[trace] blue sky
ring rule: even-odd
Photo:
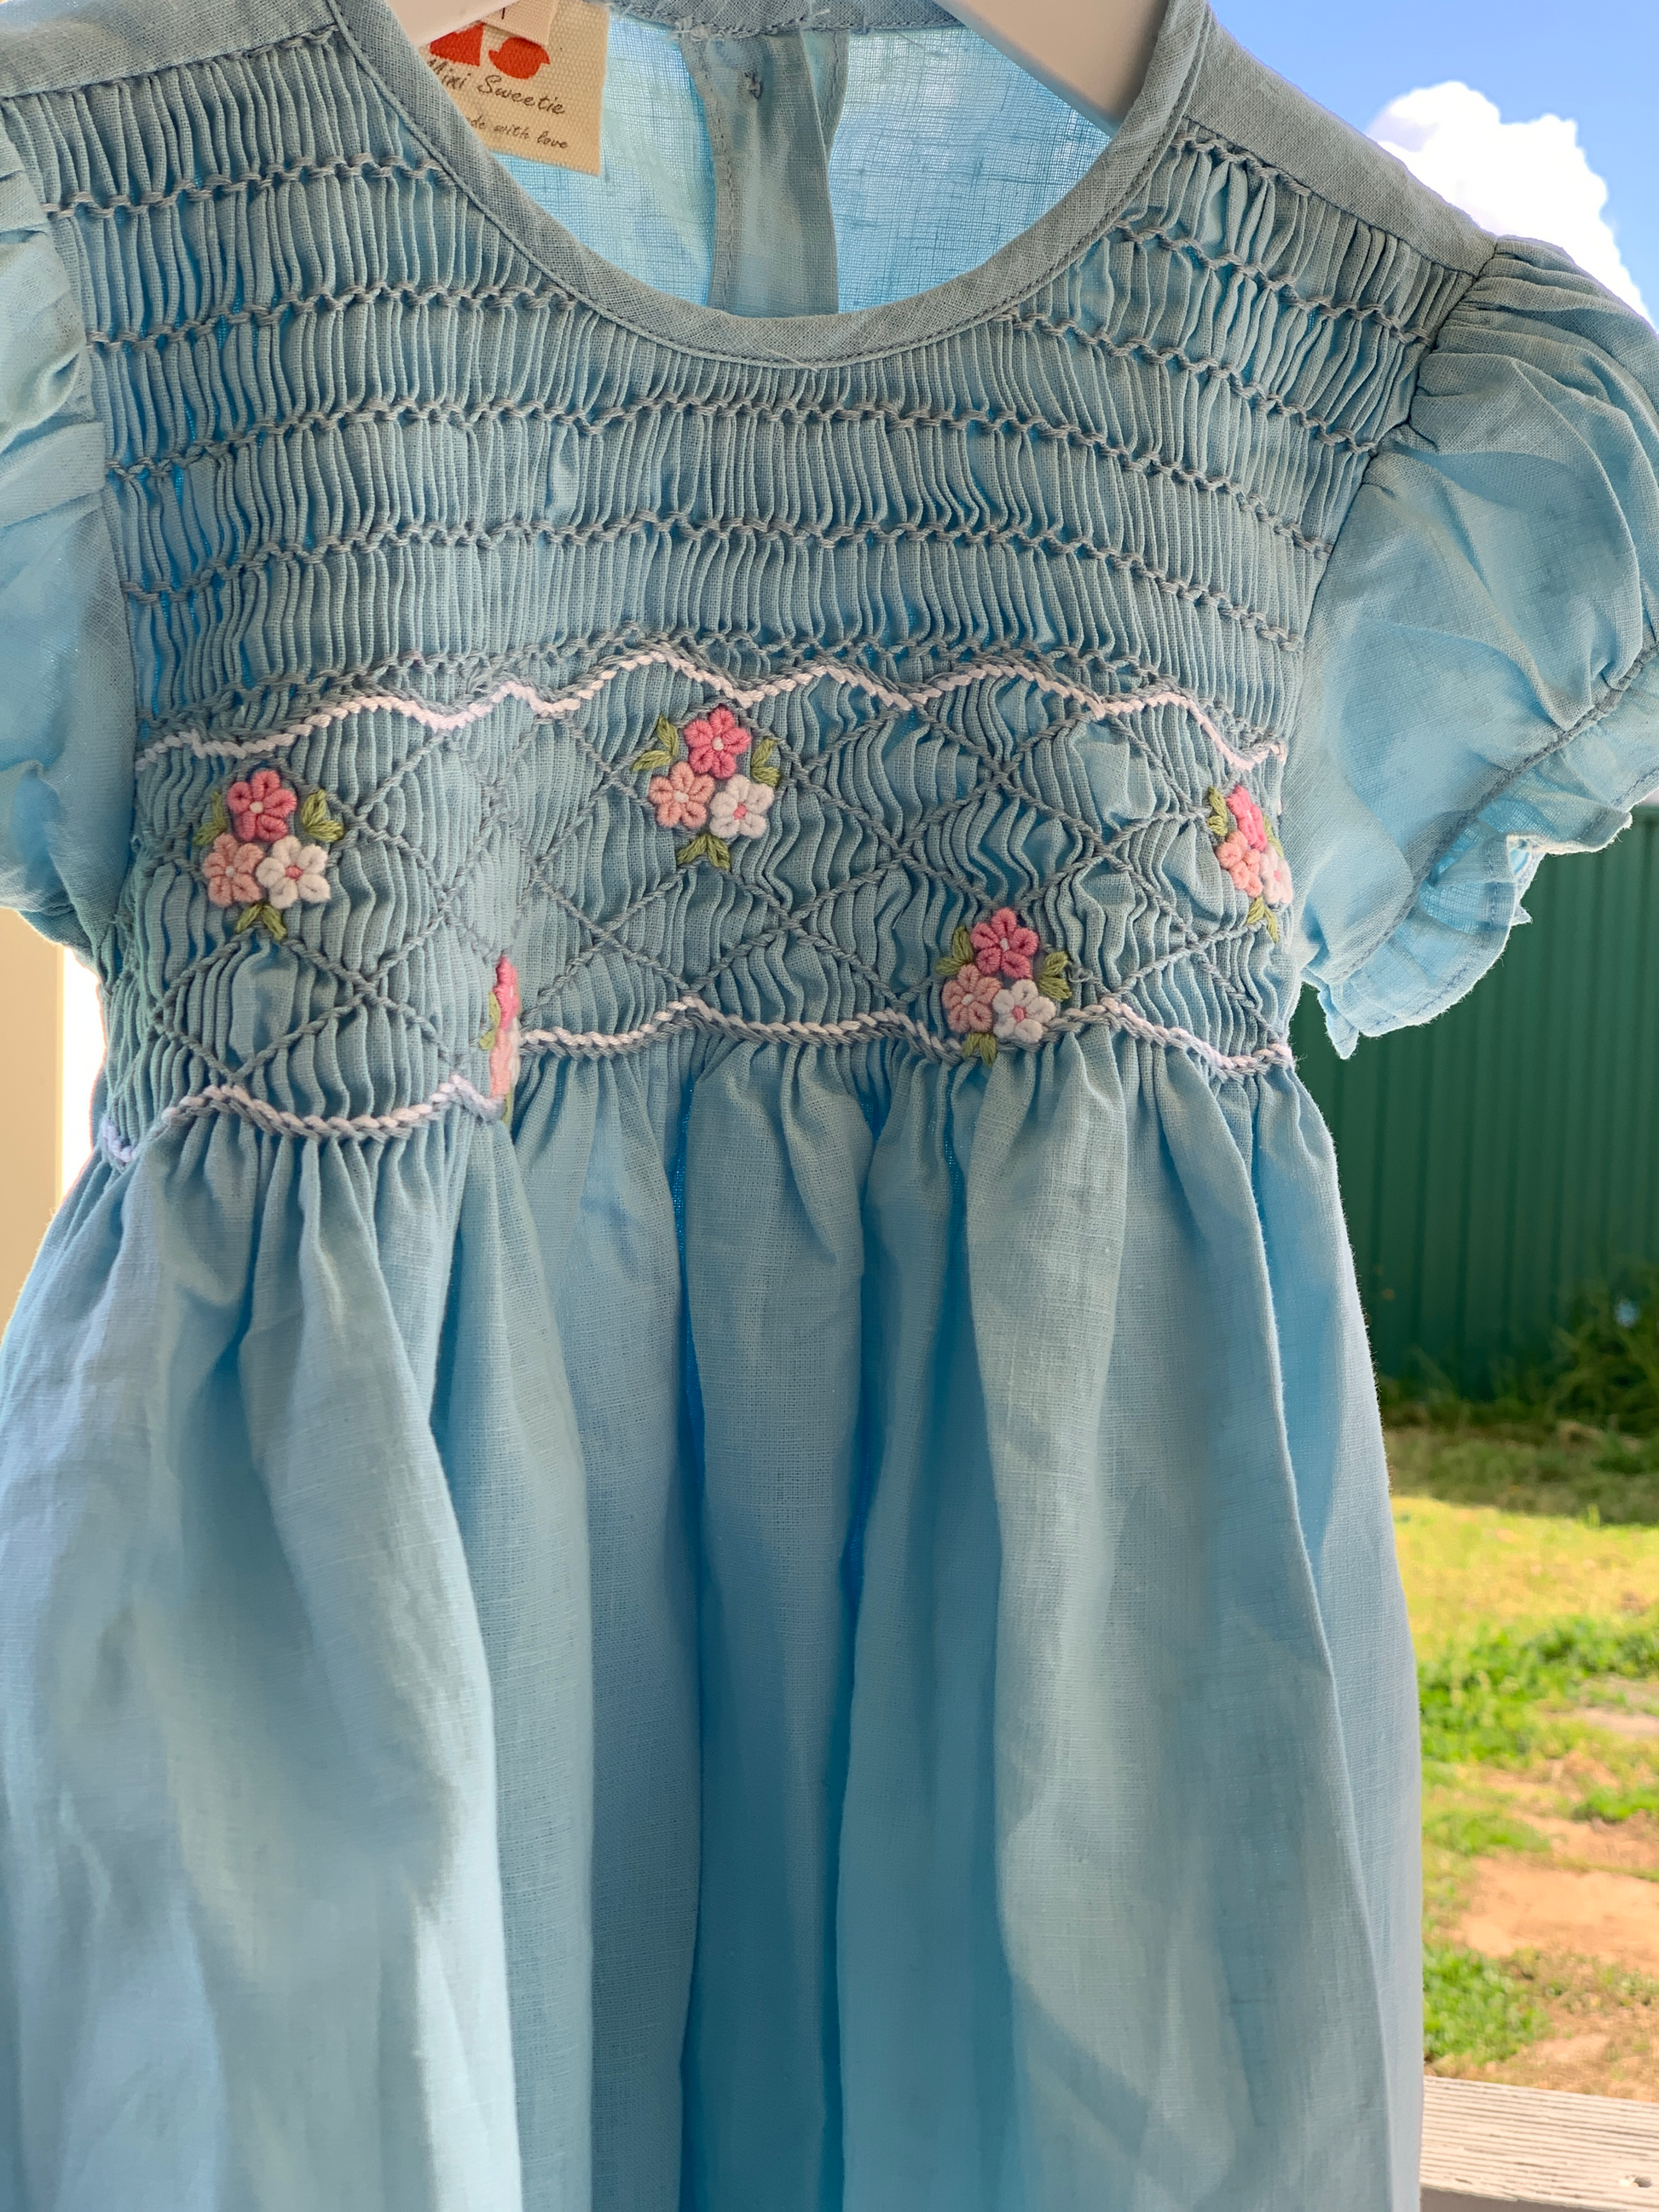
[[[1574,119],[1590,165],[1610,185],[1606,210],[1626,263],[1653,313],[1659,313],[1659,0],[1212,0],[1218,17],[1243,45],[1315,99],[1362,130],[1389,100],[1413,88],[1460,78],[1498,104],[1507,123],[1551,112]]]

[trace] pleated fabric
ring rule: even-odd
[[[0,1353],[0,2212],[1405,2212],[1416,2203],[1420,2051],[1416,1710],[1376,1403],[1330,1147],[1284,1042],[1305,970],[1341,1036],[1430,1013],[1493,957],[1540,847],[1602,839],[1659,767],[1652,625],[1659,381],[1651,334],[1547,249],[1493,243],[1240,53],[1196,0],[1172,0],[1142,98],[1097,153],[917,0],[825,0],[811,34],[847,76],[847,125],[916,185],[917,251],[823,142],[842,308],[744,317],[699,302],[722,183],[687,46],[797,40],[752,0],[640,7],[618,36],[613,179],[524,189],[476,143],[378,0],[8,1],[0,50],[0,894],[97,965],[110,1035],[94,1159],[54,1224]],[[650,787],[726,706],[763,834],[682,818]],[[961,1030],[963,947],[1050,981],[1026,1029]],[[315,854],[230,896],[256,783]],[[970,139],[995,81],[998,145]],[[927,210],[935,175],[972,216]]]

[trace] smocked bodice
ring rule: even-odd
[[[234,1086],[280,1115],[384,1118],[483,1095],[489,978],[503,953],[516,963],[530,1050],[615,1052],[687,1024],[959,1052],[938,970],[960,929],[1009,909],[1067,965],[1048,1036],[1098,1021],[1195,1050],[1223,1075],[1279,1059],[1294,988],[1288,878],[1278,905],[1222,856],[1235,790],[1276,823],[1310,605],[1366,459],[1400,419],[1417,358],[1468,277],[1332,206],[1208,129],[1188,123],[1066,265],[923,340],[848,361],[718,357],[635,328],[538,258],[461,189],[341,28],[329,21],[261,50],[15,106],[21,143],[85,316],[141,708],[133,868],[113,951],[112,1122],[129,1144],[162,1112]],[[324,896],[290,904],[282,935],[235,924],[256,900],[216,902],[201,841],[231,787],[264,769],[330,811]],[[771,763],[764,830],[684,855],[696,826],[652,799],[653,731],[692,726],[725,705]],[[285,107],[280,143],[246,135],[262,100]]]

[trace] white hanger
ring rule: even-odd
[[[1121,121],[1140,90],[1166,0],[940,0],[946,9],[1086,117],[1102,125]],[[394,12],[410,40],[420,46],[491,11],[470,0],[390,0]]]
[[[1144,82],[1164,10],[1166,0],[938,0],[941,5],[1088,118],[1102,125],[1116,125],[1126,116]]]
[[[408,37],[418,46],[423,46],[448,32],[464,27],[494,12],[499,12],[503,0],[496,0],[493,9],[489,0],[472,0],[470,5],[466,0],[390,0],[391,8]]]

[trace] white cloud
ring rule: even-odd
[[[1608,188],[1589,167],[1574,122],[1549,113],[1529,121],[1504,123],[1496,104],[1462,82],[1452,82],[1413,91],[1391,102],[1371,123],[1368,135],[1403,161],[1419,179],[1492,232],[1537,238],[1561,247],[1612,291],[1644,313],[1648,311],[1620,256],[1613,233],[1602,214]]]

